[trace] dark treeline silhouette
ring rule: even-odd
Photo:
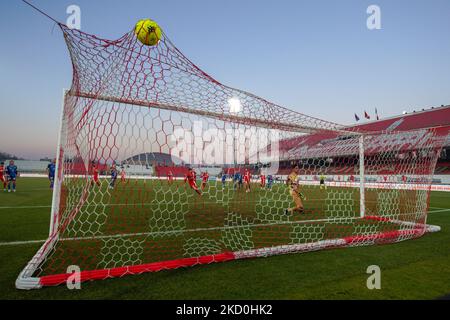
[[[11,160],[22,160],[22,159],[14,155],[4,152],[0,151],[0,161]]]

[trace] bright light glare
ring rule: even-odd
[[[228,99],[228,101],[229,109],[231,113],[238,113],[241,111],[242,107],[241,103],[239,99],[235,97]]]

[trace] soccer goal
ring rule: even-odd
[[[31,289],[65,283],[76,265],[81,281],[101,279],[232,260],[341,247],[391,243],[418,237],[440,228],[426,224],[430,186],[436,162],[449,128],[438,128],[401,132],[366,132],[311,117],[285,108],[249,93],[223,85],[203,71],[182,54],[163,33],[157,44],[151,46],[141,43],[133,30],[117,40],[107,40],[76,30],[71,30],[60,24],[73,65],[73,85],[64,94],[56,177],[48,238],[15,281],[18,289]],[[288,177],[296,183],[285,184]]]

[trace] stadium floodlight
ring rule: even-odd
[[[181,53],[153,21],[140,21],[151,26],[138,32],[131,31],[117,40],[106,40],[60,24],[72,61],[73,79],[71,88],[65,93],[58,150],[56,175],[48,239],[21,272],[16,282],[16,288],[29,289],[65,283],[72,276],[67,267],[79,266],[81,282],[231,260],[341,247],[391,243],[414,238],[440,228],[426,225],[430,186],[437,159],[448,133],[448,127],[402,132],[366,132],[351,130],[332,122],[315,118],[285,108],[249,93],[222,84],[200,69]],[[268,161],[257,157],[262,149],[272,151],[276,144],[279,157],[278,171],[266,178],[255,164]],[[153,151],[170,158],[177,146],[192,153],[190,164],[179,166],[146,156]],[[124,178],[116,183],[110,173],[110,163],[126,163]],[[199,189],[195,182],[195,170],[227,179],[207,181]],[[407,183],[392,183],[387,177],[408,176]],[[214,163],[207,163],[204,154],[214,155]],[[234,161],[226,158],[233,143]],[[247,187],[243,187],[238,173],[244,174]],[[99,173],[99,179],[92,180],[94,170]],[[288,187],[284,182],[288,174],[291,182]],[[295,202],[297,211],[287,211]],[[260,175],[261,181],[254,181],[254,175]],[[277,137],[273,141],[260,137]],[[273,129],[277,135],[267,134]],[[415,154],[420,156],[397,156]]]
[[[235,114],[241,112],[242,108],[241,101],[240,102],[239,98],[233,97],[228,100],[228,104],[230,113]]]

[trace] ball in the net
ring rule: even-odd
[[[139,41],[145,45],[152,46],[157,45],[160,39],[161,39],[162,33],[161,29],[158,24],[154,21],[149,19],[144,19],[137,22],[134,31]]]

